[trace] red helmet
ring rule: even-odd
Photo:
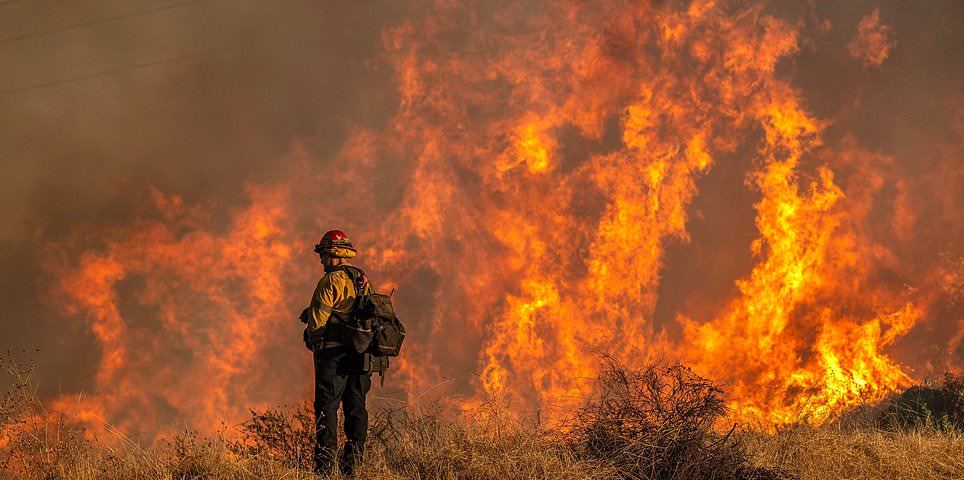
[[[345,248],[352,251],[356,251],[347,235],[339,230],[332,230],[325,233],[318,244],[314,248],[314,252],[321,253],[328,249],[337,247],[340,248]]]

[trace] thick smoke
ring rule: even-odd
[[[396,108],[391,76],[371,64],[381,47],[380,32],[401,19],[396,2],[367,2],[363,5],[303,1],[272,5],[257,1],[225,2],[211,0],[147,14],[136,14],[159,5],[152,1],[47,2],[25,1],[0,4],[0,64],[6,66],[0,85],[0,131],[2,192],[0,196],[0,277],[4,319],[0,327],[3,349],[30,350],[40,365],[41,389],[46,395],[90,390],[100,355],[97,344],[79,322],[64,317],[61,306],[50,298],[49,279],[41,279],[39,264],[51,254],[43,248],[77,231],[127,224],[150,203],[149,188],[181,196],[187,203],[203,205],[211,213],[210,228],[223,230],[230,209],[245,201],[244,183],[274,181],[286,173],[278,165],[297,142],[325,169],[353,126],[379,127]],[[61,27],[129,14],[127,18],[74,28]],[[157,61],[161,63],[83,79],[77,78]],[[314,230],[301,232],[305,238],[319,235]],[[53,32],[17,40],[30,33]]]

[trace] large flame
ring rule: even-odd
[[[397,288],[396,301],[412,332],[404,357],[389,379],[413,400],[454,377],[450,390],[474,397],[513,390],[540,408],[573,406],[589,393],[584,380],[593,376],[601,353],[630,364],[657,358],[680,358],[727,387],[738,419],[770,426],[808,418],[823,422],[850,406],[877,399],[911,382],[911,373],[888,355],[886,348],[930,316],[931,305],[960,297],[960,258],[943,261],[949,272],[910,288],[881,276],[882,268],[900,271],[901,259],[880,237],[878,225],[888,224],[899,238],[914,223],[912,186],[899,184],[900,195],[881,223],[874,203],[895,180],[889,158],[863,150],[852,138],[824,146],[823,131],[834,122],[809,112],[805,94],[780,67],[798,55],[805,22],[780,19],[762,7],[723,2],[612,2],[545,2],[535,15],[526,2],[436,2],[428,13],[384,33],[384,59],[395,69],[400,99],[398,112],[384,131],[355,131],[335,159],[314,159],[299,148],[283,165],[288,181],[250,185],[248,203],[221,220],[168,194],[152,193],[155,209],[133,224],[77,236],[52,247],[48,272],[66,312],[94,333],[103,351],[96,383],[82,410],[96,419],[115,415],[123,428],[163,428],[163,420],[182,419],[199,427],[239,418],[248,407],[307,398],[310,368],[295,318],[319,272],[309,247],[326,228],[344,228],[361,247],[358,261],[384,290]],[[718,244],[695,245],[688,229],[702,181],[715,171],[748,166],[746,186],[757,196],[751,270],[734,275],[735,290],[718,292],[698,283],[686,287],[716,299],[717,310],[695,316],[681,310],[671,322],[656,320],[668,247],[714,249]],[[876,12],[859,33],[892,49]],[[860,41],[858,46],[878,67],[888,56]]]

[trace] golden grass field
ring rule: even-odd
[[[933,420],[899,428],[883,428],[867,412],[845,415],[831,424],[812,426],[803,422],[771,432],[749,429],[721,430],[725,410],[717,389],[682,366],[654,367],[632,372],[615,366],[600,378],[605,382],[598,397],[573,415],[571,422],[551,427],[519,419],[497,401],[472,411],[456,413],[441,407],[397,410],[373,409],[367,460],[357,477],[367,479],[518,479],[541,478],[632,479],[740,478],[760,479],[964,479],[964,435],[961,430]],[[0,402],[0,478],[75,479],[316,479],[308,470],[311,446],[311,416],[307,405],[255,413],[239,428],[206,437],[190,431],[145,447],[117,432],[92,440],[70,419],[43,411],[26,376],[16,380]]]

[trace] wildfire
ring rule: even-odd
[[[154,212],[128,226],[79,235],[53,248],[47,271],[66,313],[95,336],[104,353],[87,411],[96,416],[121,415],[127,429],[182,417],[203,428],[220,419],[238,419],[249,407],[307,399],[310,364],[300,348],[296,315],[318,273],[310,249],[315,235],[330,227],[344,228],[362,248],[358,260],[383,291],[397,287],[396,302],[412,333],[403,359],[393,367],[391,381],[413,400],[453,376],[457,392],[474,397],[513,390],[539,407],[571,407],[587,396],[601,353],[632,365],[653,358],[679,358],[726,387],[737,419],[772,426],[807,418],[824,422],[848,407],[877,399],[911,382],[911,375],[885,350],[926,318],[939,293],[912,291],[880,278],[879,265],[900,262],[870,227],[872,205],[888,181],[880,160],[852,143],[824,145],[823,132],[833,121],[809,112],[805,93],[777,68],[799,54],[804,23],[782,19],[761,7],[709,1],[682,4],[614,1],[548,3],[539,15],[517,2],[474,3],[438,2],[432,12],[384,33],[384,59],[396,69],[400,108],[385,131],[356,131],[336,159],[314,159],[299,149],[285,164],[288,181],[249,186],[249,203],[218,225],[201,209],[155,191]],[[752,269],[734,274],[735,292],[706,292],[724,307],[704,319],[678,312],[675,323],[656,318],[669,248],[717,248],[694,244],[692,205],[705,178],[719,169],[741,168],[738,156],[754,157],[746,182],[756,195]],[[902,204],[894,207],[892,226],[906,220]],[[869,29],[882,32],[876,10]],[[879,66],[888,53],[876,53],[871,61]]]

